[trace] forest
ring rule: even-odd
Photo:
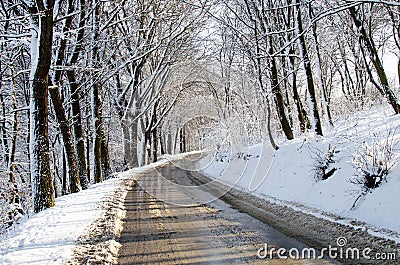
[[[396,0],[164,0],[110,1],[88,0],[1,0],[0,12],[0,204],[1,232],[8,228],[22,215],[32,212],[39,212],[54,205],[54,198],[86,189],[91,185],[113,177],[115,173],[154,162],[166,154],[175,154],[198,150],[257,144],[266,139],[276,151],[281,143],[300,137],[323,137],[326,130],[334,128],[337,119],[353,112],[381,105],[389,106],[394,115],[400,113],[399,91],[400,81],[400,3]]]

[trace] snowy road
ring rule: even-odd
[[[217,198],[224,192],[219,189],[213,189],[214,185],[205,186],[198,188],[200,176],[193,170],[194,163],[181,161],[179,165],[169,165],[157,168],[155,171],[138,176],[135,183],[128,192],[125,202],[126,212],[124,228],[119,241],[122,245],[118,260],[119,264],[259,264],[333,264],[325,260],[314,260],[308,259],[298,260],[278,258],[278,254],[274,251],[270,258],[270,252],[265,252],[263,248],[267,243],[269,248],[297,249],[301,252],[306,246],[298,241],[287,236],[244,212],[249,211],[249,206],[245,203],[241,206],[236,205],[232,207],[229,204],[229,195],[224,196],[226,202]],[[289,256],[288,251],[280,256]],[[267,256],[261,259],[257,254]]]

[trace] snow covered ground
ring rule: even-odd
[[[102,214],[103,209],[102,205],[107,198],[113,195],[116,190],[122,185],[123,181],[135,174],[139,174],[160,165],[167,163],[167,159],[154,164],[122,173],[115,178],[110,179],[99,184],[92,185],[89,189],[73,194],[57,198],[55,202],[57,206],[45,210],[37,214],[26,216],[21,220],[19,224],[0,237],[0,264],[41,264],[62,264],[73,257],[73,251],[77,244],[78,238],[87,234],[91,224],[95,222]]]
[[[348,118],[337,121],[335,127],[326,132],[324,137],[305,137],[283,143],[278,151],[274,151],[268,142],[247,148],[247,150],[235,151],[220,151],[202,159],[199,166],[206,175],[248,191],[275,203],[280,203],[313,215],[358,228],[367,229],[371,234],[380,236],[400,242],[400,203],[400,163],[395,164],[390,170],[386,180],[380,186],[361,198],[353,208],[354,203],[361,192],[361,186],[353,183],[355,179],[354,175],[359,174],[354,158],[364,150],[371,147],[379,142],[385,144],[386,139],[393,143],[393,149],[392,162],[399,158],[400,150],[400,116],[392,115],[390,109],[378,109],[357,113]],[[336,168],[334,174],[326,180],[316,181],[314,172],[317,157],[326,157],[328,149],[335,150],[329,169]]]

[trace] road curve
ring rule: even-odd
[[[151,172],[137,176],[135,182],[128,192],[125,202],[126,214],[122,233],[119,241],[122,245],[119,251],[118,264],[125,264],[334,264],[329,260],[295,259],[283,259],[278,257],[276,252],[266,253],[262,251],[259,254],[263,255],[267,254],[265,258],[258,258],[258,251],[268,244],[268,248],[284,248],[288,250],[293,248],[301,250],[308,247],[304,244],[287,236],[253,217],[234,208],[216,197],[214,192],[208,192],[206,185],[200,189],[195,177],[196,173],[188,167],[181,162],[181,164],[170,164],[158,168]]]

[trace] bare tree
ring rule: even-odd
[[[74,47],[73,47],[71,55],[67,62],[67,66],[66,73],[70,89],[72,118],[75,148],[77,157],[80,180],[83,189],[87,189],[89,182],[89,177],[85,155],[85,149],[81,109],[81,96],[80,85],[78,82],[76,75],[76,66],[79,56],[83,49],[83,41],[85,30],[86,14],[85,10],[86,0],[79,0],[79,17],[78,28]],[[76,9],[70,10],[75,12]]]
[[[300,0],[296,0],[296,8],[297,16],[296,16],[299,45],[300,50],[303,62],[303,65],[306,75],[308,91],[310,95],[311,106],[312,108],[314,121],[315,131],[318,135],[323,135],[322,129],[322,125],[320,116],[318,108],[317,97],[314,83],[313,74],[311,67],[311,61],[309,57],[308,51],[305,39],[303,26],[301,8],[301,4]]]
[[[36,0],[32,2],[25,3],[32,17],[32,54],[31,52],[32,64],[31,77],[32,81],[30,91],[31,96],[30,109],[30,156],[32,185],[34,202],[34,211],[38,212],[46,208],[54,206],[54,197],[51,172],[50,171],[49,142],[48,129],[48,95],[49,73],[52,55],[53,33],[53,9],[55,4],[55,0]]]
[[[378,53],[378,50],[373,39],[368,33],[364,23],[361,18],[359,12],[363,12],[363,4],[358,10],[353,6],[349,7],[350,15],[358,32],[360,44],[362,45],[364,53],[363,52],[364,60],[370,59],[375,69],[379,79],[379,83],[375,80],[370,69],[368,73],[372,82],[382,95],[384,95],[388,100],[396,114],[400,114],[400,104],[397,97],[393,91],[390,87],[387,75],[384,68]]]

